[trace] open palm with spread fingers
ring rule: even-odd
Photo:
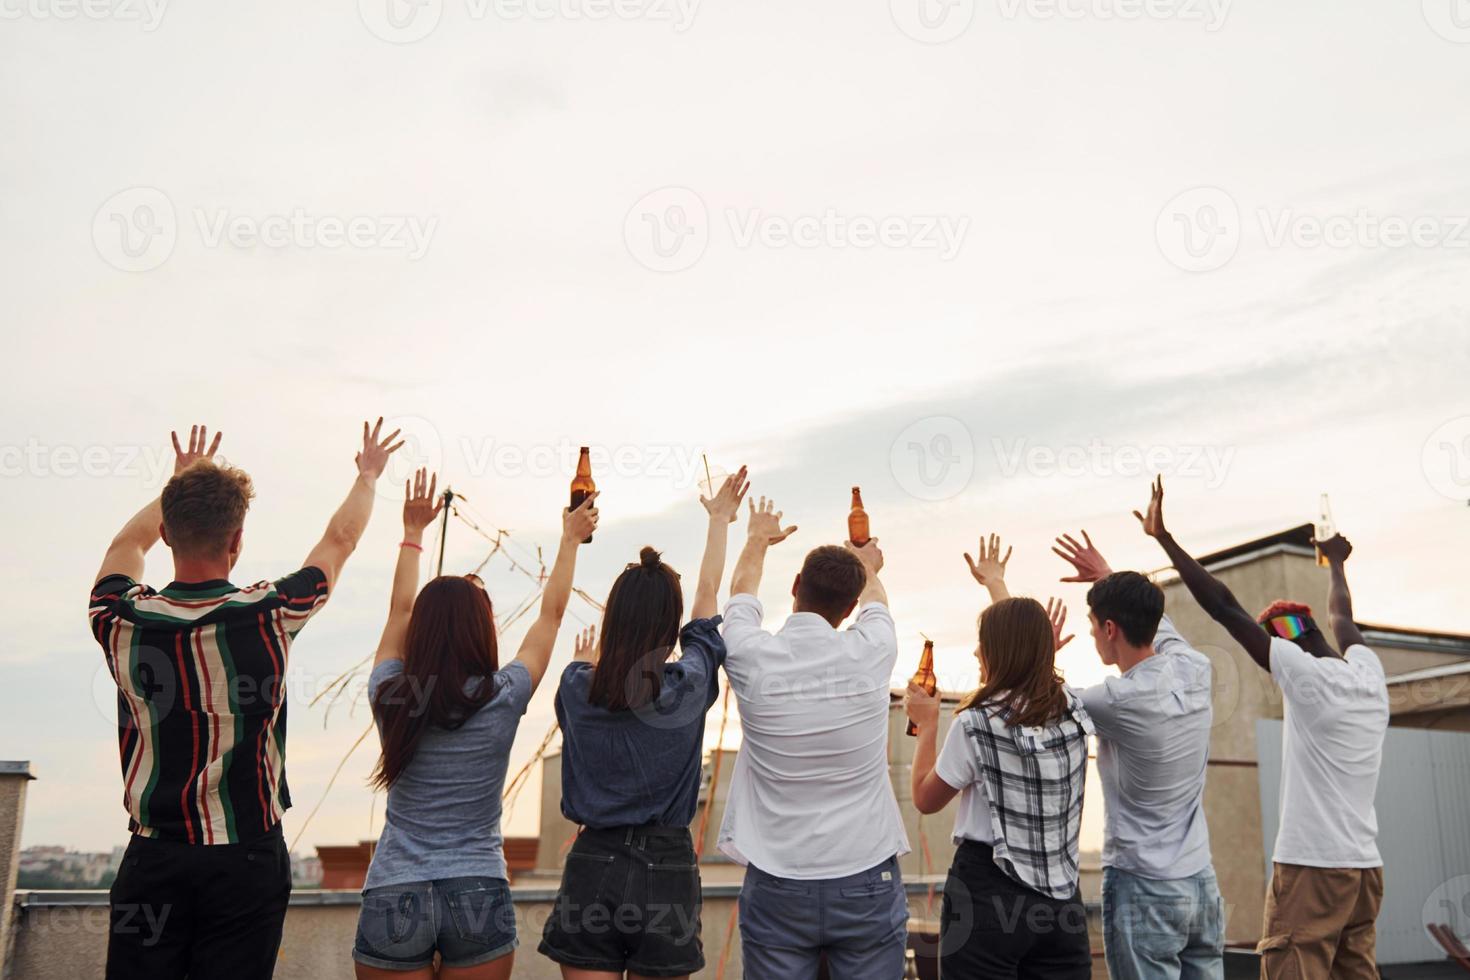
[[[405,531],[410,533],[423,531],[438,515],[444,503],[437,496],[437,473],[430,477],[426,468],[420,468],[411,481],[405,481],[405,502],[403,510],[403,520]]]
[[[1111,567],[1092,543],[1086,531],[1082,529],[1083,544],[1067,533],[1057,538],[1052,549],[1054,553],[1070,563],[1074,567],[1076,575],[1062,577],[1059,581],[1073,583],[1093,583],[1113,573]]]
[[[1051,598],[1047,604],[1047,613],[1052,625],[1052,629],[1054,638],[1055,650],[1059,651],[1069,643],[1074,638],[1074,634],[1063,635],[1067,614],[1067,608],[1064,602],[1059,599]]]
[[[370,431],[367,421],[363,422],[363,446],[356,456],[356,461],[360,474],[370,481],[376,481],[383,473],[392,454],[405,443],[401,440],[394,442],[402,430],[396,429],[386,437],[380,438],[384,418],[380,417]]]
[[[747,479],[747,468],[743,465],[737,472],[726,479],[716,494],[711,498],[701,495],[699,499],[713,521],[722,519],[726,524],[735,522],[738,517],[739,505],[743,500],[750,485]]]
[[[1010,596],[1005,584],[1005,573],[1013,548],[1007,547],[1001,555],[1001,541],[998,535],[992,534],[987,538],[982,535],[977,548],[978,559],[967,552],[964,556],[971,574],[977,582],[991,592],[993,601]]]
[[[1151,497],[1146,514],[1135,510],[1134,515],[1139,521],[1145,533],[1158,540],[1167,534],[1164,523],[1163,508],[1164,490],[1161,475],[1155,479],[1152,489]]]
[[[217,432],[206,450],[207,428],[203,425],[192,425],[187,449],[181,447],[178,432],[171,432],[172,442],[176,455],[174,474],[178,475],[199,460],[213,458],[220,444],[223,433]]]
[[[774,510],[774,502],[761,496],[758,503],[754,500],[749,501],[749,519],[748,536],[753,539],[764,540],[766,544],[773,545],[782,542],[798,529],[796,525],[783,528],[781,524],[783,512]]]

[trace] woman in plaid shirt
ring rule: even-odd
[[[1055,670],[1055,652],[1072,637],[1061,638],[1066,609],[1059,603],[1045,607],[1032,598],[1009,598],[1003,583],[1004,565],[994,538],[970,569],[996,600],[979,618],[976,655],[981,667],[981,686],[960,704],[941,751],[936,753],[939,706],[937,698],[910,684],[905,708],[919,731],[912,776],[913,801],[921,813],[936,813],[959,795],[954,835],[958,848],[945,885],[941,931],[942,971],[946,976],[1019,978],[1023,980],[1083,980],[1091,976],[1091,958],[1085,910],[1078,891],[1078,845],[1091,723],[1078,698]]]

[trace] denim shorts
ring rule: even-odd
[[[701,882],[688,828],[649,827],[584,829],[570,849],[553,911],[547,922],[538,951],[560,964],[591,971],[629,972],[651,977],[681,976],[699,972],[705,965],[700,934]]]
[[[354,961],[384,970],[414,970],[430,965],[437,950],[445,967],[470,967],[507,955],[517,947],[515,915],[507,880],[487,877],[461,877],[378,887],[364,891],[353,953]]]

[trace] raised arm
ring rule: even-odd
[[[1094,583],[1112,574],[1113,569],[1091,542],[1090,537],[1085,529],[1080,532],[1085,543],[1080,543],[1069,534],[1065,534],[1054,540],[1053,552],[1071,564],[1077,574],[1063,577],[1059,581],[1070,583]]]
[[[161,538],[162,512],[161,497],[156,497],[133,516],[115,536],[105,554],[94,583],[108,576],[122,574],[135,581],[143,578],[146,554]],[[181,447],[177,432],[171,432],[172,443],[176,454],[174,473],[175,477],[199,460],[213,457],[220,444],[222,433],[216,433],[212,442],[208,444],[206,426],[196,425],[191,427],[188,449]]]
[[[742,466],[736,474],[728,478],[713,498],[699,497],[709,516],[707,538],[691,615],[694,620],[714,616],[717,609],[717,596],[727,554],[728,527],[738,518],[740,504],[749,488],[746,467]]]
[[[1350,646],[1364,644],[1364,639],[1354,619],[1351,595],[1346,579],[1344,566],[1353,549],[1350,541],[1339,534],[1324,542],[1314,542],[1319,551],[1328,560],[1331,579],[1328,604],[1330,625],[1340,653],[1345,654]]]
[[[1207,613],[1224,627],[1262,669],[1270,671],[1270,637],[1240,604],[1228,587],[1213,576],[1178,544],[1164,527],[1162,477],[1155,480],[1147,515],[1134,511],[1145,532],[1159,543],[1195,599]]]
[[[977,551],[979,558],[974,560],[969,553],[965,553],[964,557],[972,575],[978,583],[987,589],[993,603],[1011,597],[1005,582],[1005,572],[1013,549],[1007,547],[1003,558],[1000,554],[1001,542],[998,535],[990,534],[988,541],[982,534]]]
[[[737,561],[732,577],[731,596],[743,594],[756,595],[762,575],[765,555],[769,547],[784,540],[797,530],[797,526],[781,527],[782,512],[774,511],[774,503],[761,496],[758,506],[756,500],[750,500],[747,541]]]
[[[859,598],[859,607],[869,603],[877,603],[887,607],[888,601],[886,591],[879,578],[879,573],[883,567],[884,557],[879,547],[877,538],[870,538],[861,548],[848,541],[844,544],[861,560],[867,572],[867,577],[864,589]]]
[[[911,773],[911,796],[917,810],[923,814],[933,814],[943,809],[958,792],[935,773],[937,755],[937,734],[940,704],[937,696],[929,694],[920,686],[911,682],[907,688],[904,705],[907,716],[915,725],[917,738]]]
[[[598,493],[594,491],[574,510],[563,510],[563,531],[555,560],[542,595],[540,613],[523,640],[515,660],[528,670],[533,690],[538,686],[547,668],[555,641],[571,595],[577,551],[582,541],[593,534],[597,526],[598,510],[593,506]]]
[[[437,474],[429,479],[426,469],[420,469],[411,481],[406,481],[403,514],[404,535],[399,545],[392,587],[388,617],[374,660],[374,666],[388,659],[401,659],[409,621],[418,590],[418,580],[423,549],[422,544],[425,528],[433,522],[443,505],[437,496]]]
[[[372,512],[376,483],[384,470],[390,457],[403,443],[392,441],[400,434],[398,429],[384,439],[379,438],[383,422],[381,416],[370,431],[367,421],[363,425],[363,445],[356,457],[358,474],[346,498],[333,515],[322,538],[307,557],[303,566],[320,568],[326,577],[329,591],[334,590],[341,571],[365,531]]]

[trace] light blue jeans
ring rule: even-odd
[[[1111,980],[1223,980],[1224,909],[1212,867],[1186,879],[1153,880],[1110,867],[1104,870],[1102,898],[1105,956]]]

